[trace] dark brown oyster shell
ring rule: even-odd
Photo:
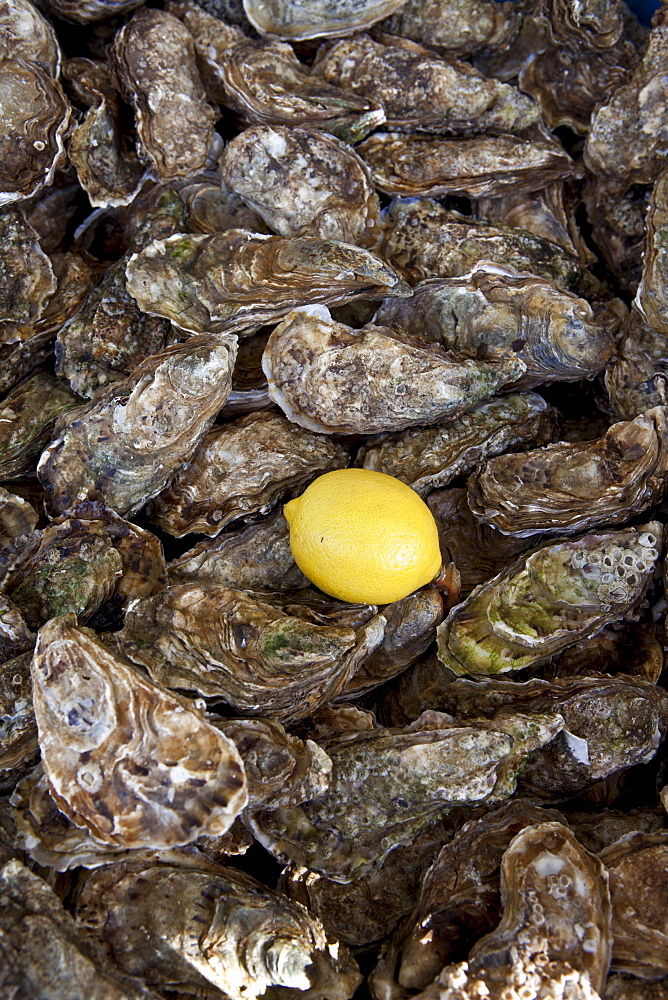
[[[668,341],[665,336],[648,325],[636,309],[631,308],[628,320],[624,325],[617,356],[605,371],[605,384],[615,415],[622,420],[632,420],[649,409],[668,403],[668,393],[666,387],[668,380]]]
[[[31,652],[26,652],[3,663],[0,667],[0,791],[11,791],[17,783],[35,764],[39,756],[39,748],[36,722],[32,706],[32,687],[30,675]]]
[[[4,0],[0,6],[0,62],[10,58],[18,58],[38,64],[55,78],[59,75],[61,59],[60,49],[56,35],[52,26],[29,0]]]
[[[42,250],[36,232],[26,221],[21,211],[13,205],[0,211],[0,342],[8,343],[29,338],[33,330],[33,324],[39,320],[45,308],[45,304],[56,288],[56,282],[50,260]]]
[[[34,471],[37,458],[50,439],[54,422],[58,415],[78,405],[80,401],[67,385],[46,372],[38,372],[17,386],[5,397],[0,407],[0,480],[12,478]]]
[[[668,332],[668,298],[665,285],[668,281],[668,255],[666,247],[666,233],[668,225],[668,171],[664,170],[657,179],[654,185],[647,215],[643,269],[642,276],[634,303],[650,327],[665,336]]]

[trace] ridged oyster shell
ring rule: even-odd
[[[40,247],[38,235],[17,207],[9,206],[0,212],[0,343],[7,343],[28,339],[33,331],[33,326],[43,314],[46,302],[55,291],[56,281],[50,260]]]
[[[454,55],[466,56],[480,49],[506,48],[518,32],[522,16],[514,3],[500,3],[487,0],[408,0],[397,13],[390,16],[379,24],[377,30],[389,35],[412,39]]]
[[[668,332],[668,296],[666,292],[666,284],[668,280],[668,255],[666,245],[666,233],[668,225],[668,171],[664,170],[656,180],[652,193],[646,220],[645,244],[642,277],[636,294],[635,305],[651,328],[665,336]]]
[[[405,0],[303,0],[298,6],[289,0],[243,0],[244,11],[254,28],[262,34],[270,34],[282,39],[293,41],[318,37],[339,37],[355,30],[362,30],[393,13],[402,6]]]
[[[80,401],[66,384],[46,372],[38,372],[14,388],[0,404],[0,480],[8,479],[34,471],[37,458],[50,439],[54,423],[58,415],[78,405]]]
[[[61,59],[60,49],[57,38],[52,26],[28,0],[2,0],[0,7],[0,61],[10,58],[18,58],[37,63],[55,78],[59,75]]]

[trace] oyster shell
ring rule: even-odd
[[[69,612],[76,614],[80,621],[88,621],[107,601],[112,601],[115,613],[120,613],[131,600],[151,595],[166,584],[166,568],[160,542],[154,535],[122,519],[99,503],[84,503],[74,508],[72,515],[54,519],[45,529],[21,538],[0,554],[0,591],[9,596],[21,610],[30,626],[36,629],[50,619]]]
[[[77,825],[86,827],[97,841],[123,847],[167,847],[189,843],[202,834],[223,834],[246,804],[248,798],[242,762],[233,743],[203,719],[201,711],[186,699],[164,690],[96,641],[89,632],[78,630],[73,614],[51,620],[40,630],[32,666],[35,712],[44,767],[52,794],[59,808]]]
[[[244,11],[254,28],[262,34],[271,34],[281,39],[293,41],[319,37],[339,37],[356,30],[362,30],[393,13],[402,6],[405,0],[304,0],[297,6],[289,0],[243,0]]]
[[[36,231],[26,221],[21,211],[13,205],[0,211],[0,342],[9,343],[29,337],[34,323],[42,316],[47,299],[55,292],[56,282],[50,260],[41,249]]]
[[[170,583],[177,584],[191,582],[221,584],[236,590],[278,589],[306,587],[309,583],[294,562],[289,543],[289,527],[280,510],[261,521],[220,534],[215,540],[205,539],[168,565]]]
[[[31,652],[26,652],[3,663],[0,667],[0,791],[11,791],[18,782],[36,762],[39,756],[39,748],[36,722],[32,706],[32,689],[30,673]]]
[[[85,24],[92,22],[110,18],[139,6],[139,0],[42,0],[43,6],[60,18],[77,23]]]
[[[369,251],[336,241],[307,237],[291,239],[250,233],[244,230],[230,230],[210,236],[191,236],[177,235],[165,240],[157,240],[130,259],[126,269],[128,289],[145,312],[166,317],[182,329],[192,332],[243,332],[278,320],[302,303],[342,304],[357,299],[411,294],[409,288],[379,257]]]
[[[22,497],[11,493],[0,487],[0,550],[8,545],[15,539],[22,535],[31,533],[36,526],[39,519],[38,514],[29,502]]]
[[[608,870],[612,905],[612,926],[613,940],[612,969],[648,979],[660,978],[668,975],[668,927],[666,902],[668,897],[668,830],[652,833],[631,833],[600,852],[599,857]]]
[[[59,74],[61,58],[60,49],[54,29],[33,4],[26,0],[2,0],[0,7],[0,62],[10,58],[17,58],[38,64],[55,79]]]
[[[526,371],[518,378],[516,386],[524,388],[550,381],[575,381],[594,377],[613,356],[615,333],[619,325],[619,317],[610,310],[595,312],[587,301],[561,289],[548,280],[485,261],[476,265],[471,273],[457,278],[433,278],[420,283],[405,303],[384,302],[377,312],[374,321],[438,343],[458,356],[481,359],[502,351],[514,351],[526,366]]]
[[[80,401],[65,384],[46,372],[38,372],[13,389],[0,405],[0,479],[8,479],[34,471],[37,457],[50,439],[55,419],[60,414],[76,406]]]
[[[482,260],[551,280],[559,287],[578,295],[595,293],[600,299],[599,286],[574,255],[547,240],[520,229],[507,226],[491,225],[448,209],[438,202],[427,198],[395,199],[381,214],[381,237],[377,250],[405,280],[414,285],[426,279],[467,275]]]
[[[593,182],[590,177],[585,185],[583,194],[589,220],[592,226],[591,238],[594,244],[622,289],[631,296],[635,294],[642,276],[643,262],[642,257],[646,218],[652,187],[641,185],[633,185],[625,193],[619,193],[615,187],[611,189],[597,178]]]
[[[263,410],[211,429],[194,454],[189,464],[151,504],[152,521],[177,538],[194,531],[208,535],[217,535],[232,521],[241,517],[265,512],[279,501],[301,493],[312,480],[323,473],[349,465],[349,454],[345,447],[322,436],[303,429],[274,411]]]
[[[377,30],[392,36],[396,35],[424,43],[454,55],[467,56],[480,49],[505,49],[518,32],[521,22],[521,15],[514,4],[493,2],[486,0],[408,0],[397,13],[390,16],[380,23]]]
[[[143,182],[145,170],[133,150],[125,149],[120,119],[120,101],[106,66],[89,59],[73,58],[65,64],[64,75],[78,99],[90,109],[82,122],[75,127],[68,143],[68,158],[75,168],[80,183],[94,207],[114,207],[130,203],[138,193]]]
[[[429,51],[415,51],[394,45],[380,45],[367,35],[361,34],[321,47],[312,69],[329,84],[334,84],[382,106],[387,117],[386,126],[389,130],[410,131],[423,128],[428,131],[454,133],[499,128],[507,132],[521,131],[538,122],[540,115],[538,107],[516,88],[485,77],[467,63],[437,58]]]
[[[423,498],[433,490],[448,484],[458,476],[472,471],[483,460],[531,445],[544,444],[558,436],[559,413],[541,397],[533,393],[511,394],[488,402],[443,424],[434,427],[410,429],[363,445],[356,460],[357,465],[393,476],[410,485]]]
[[[264,224],[259,215],[248,207],[238,195],[230,191],[219,180],[216,174],[216,183],[205,181],[191,183],[179,188],[179,194],[186,209],[186,228],[193,233],[209,235],[232,228],[245,228],[261,234],[270,234],[270,230]]]
[[[55,171],[65,164],[64,137],[70,125],[70,107],[58,82],[36,62],[13,58],[0,61],[0,115],[4,123],[0,140],[0,206],[30,197],[53,181]]]
[[[367,164],[377,188],[389,195],[440,197],[446,195],[459,195],[472,198],[497,197],[512,191],[530,191],[573,174],[573,162],[556,141],[524,139],[509,135],[448,138],[419,134],[406,135],[399,132],[376,132],[357,146],[357,151]]]
[[[100,499],[119,514],[132,514],[161,490],[169,479],[189,457],[208,429],[229,392],[236,349],[236,338],[201,335],[142,361],[128,378],[98,390],[91,402],[63,416],[50,446],[43,452],[38,467],[38,475],[44,487],[49,508],[54,514],[63,513],[84,499]]]
[[[33,649],[35,642],[35,635],[29,628],[20,610],[13,602],[3,595],[0,595],[0,661],[5,662]]]
[[[666,243],[666,235],[668,223],[668,171],[664,170],[657,179],[654,186],[647,214],[643,271],[634,304],[648,324],[655,330],[665,336],[668,332],[668,299],[665,288],[668,277],[668,255]]]
[[[506,534],[524,537],[540,534],[575,534],[604,524],[611,525],[626,521],[658,502],[663,495],[668,467],[668,410],[664,407],[655,407],[632,421],[613,424],[603,437],[590,442],[562,443],[552,444],[517,455],[503,455],[489,459],[481,470],[469,477],[467,500],[474,514]]]
[[[491,357],[489,362],[459,359],[431,344],[426,345],[406,334],[370,324],[358,330],[333,321],[328,310],[318,306],[303,306],[292,311],[270,335],[263,357],[263,367],[269,382],[269,394],[291,420],[311,430],[320,432],[369,434],[442,421],[466,410],[488,398],[499,388],[518,379],[525,369],[523,362],[508,352]]]
[[[122,653],[145,668],[157,681],[171,687],[197,691],[209,699],[226,702],[240,713],[263,716],[285,723],[304,717],[340,693],[360,662],[381,642],[386,619],[369,614],[359,628],[348,624],[322,624],[311,616],[295,614],[301,610],[293,605],[285,611],[279,605],[290,604],[289,598],[276,595],[272,606],[264,593],[260,597],[220,585],[191,583],[168,587],[159,594],[136,603],[127,613],[125,626],[117,640]]]
[[[317,131],[279,125],[257,125],[242,132],[228,143],[220,160],[220,171],[223,182],[236,193],[280,236],[291,237],[311,236],[369,247],[375,243],[380,206],[367,166],[350,147],[334,137]]]
[[[90,873],[78,894],[76,914],[80,924],[94,930],[106,941],[115,961],[126,971],[146,978],[149,983],[210,996],[202,987],[213,986],[231,1000],[252,1000],[279,987],[288,1000],[296,1000],[305,995],[314,1000],[349,1000],[362,979],[347,949],[327,937],[322,926],[304,907],[269,889],[243,872],[184,856],[181,865],[127,862]]]
[[[668,380],[668,342],[665,335],[651,328],[636,309],[631,308],[628,320],[624,325],[617,356],[605,371],[605,384],[615,415],[621,420],[632,420],[647,410],[668,403],[666,384]]]
[[[563,724],[560,716],[509,716],[497,725],[478,720],[463,726],[449,717],[427,712],[408,729],[390,730],[383,729],[343,735],[325,746],[333,765],[330,785],[324,793],[296,807],[273,810],[269,807],[249,812],[249,823],[258,841],[276,856],[313,869],[342,883],[363,875],[372,865],[379,864],[396,845],[411,843],[425,826],[454,806],[499,802],[514,792],[518,767],[529,751],[553,739]]]
[[[216,134],[213,126],[218,115],[207,102],[204,88],[197,69],[195,51],[192,37],[184,25],[175,17],[161,10],[142,7],[117,34],[110,51],[111,64],[120,85],[122,95],[135,109],[140,156],[156,171],[159,180],[167,181],[183,177],[204,168],[214,145]]]
[[[602,1000],[664,1000],[665,994],[665,981],[650,982],[640,980],[635,977],[621,974],[613,974],[608,977],[605,990],[602,995]]]
[[[521,557],[490,581],[477,587],[465,601],[453,609],[438,630],[439,656],[443,663],[457,674],[495,674],[537,663],[583,638],[593,635],[608,623],[632,616],[650,583],[662,545],[662,527],[658,521],[640,527],[583,536],[579,539],[548,544],[526,557]]]
[[[324,130],[347,142],[356,142],[385,121],[385,112],[379,104],[355,93],[349,88],[344,89],[323,81],[299,61],[290,45],[276,41],[243,39],[231,46],[216,46],[213,58],[209,44],[201,56],[206,59],[209,72],[215,79],[214,93],[219,101],[239,112],[248,123],[259,124],[298,126]],[[196,35],[195,42],[199,55],[200,49]]]

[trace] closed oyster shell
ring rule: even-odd
[[[537,663],[583,638],[593,635],[607,624],[633,615],[651,580],[662,545],[662,527],[658,521],[640,527],[587,535],[575,540],[551,543],[516,561],[487,583],[476,588],[466,601],[452,609],[444,623],[438,629],[439,659],[457,674],[495,674]]]
[[[380,862],[397,845],[411,843],[422,829],[453,806],[501,801],[514,791],[518,767],[528,752],[551,740],[563,725],[560,715],[527,718],[518,714],[497,724],[477,721],[463,726],[447,716],[427,712],[407,730],[376,729],[369,732],[346,734],[326,744],[333,766],[330,784],[326,792],[296,807],[273,810],[269,807],[248,813],[252,831],[260,843],[279,858],[291,860],[343,883],[360,876]]]
[[[128,289],[145,312],[166,317],[182,329],[192,332],[243,332],[278,320],[301,303],[341,304],[356,299],[410,294],[410,290],[388,265],[370,251],[337,241],[306,237],[292,239],[255,234],[239,229],[207,236],[177,235],[165,240],[157,240],[130,259],[126,269]]]
[[[208,45],[207,67],[216,80],[214,93],[219,101],[240,113],[248,123],[296,126],[321,129],[347,142],[356,142],[385,121],[385,112],[379,104],[355,93],[349,88],[344,89],[325,82],[300,63],[290,45],[277,41],[244,39],[221,50],[217,46],[213,59]],[[195,42],[199,54],[200,49],[196,35]]]
[[[32,705],[32,688],[30,674],[31,652],[26,652],[3,663],[0,667],[0,791],[11,791],[17,783],[37,761],[39,754],[37,727]]]
[[[632,420],[649,409],[668,403],[668,394],[666,386],[668,379],[668,341],[665,336],[648,325],[636,309],[631,308],[627,322],[623,326],[622,335],[617,351],[617,356],[605,371],[605,384],[614,413],[620,420]]]
[[[590,442],[562,443],[552,444],[517,455],[504,455],[489,459],[483,468],[468,479],[468,502],[474,514],[506,534],[524,537],[540,534],[574,534],[602,525],[621,523],[642,512],[660,500],[664,493],[668,468],[668,408],[656,407],[631,421],[613,424],[603,437]]]
[[[80,621],[87,621],[108,601],[113,601],[115,613],[120,613],[131,600],[151,595],[166,584],[166,567],[160,542],[153,534],[122,519],[99,503],[84,503],[74,508],[73,515],[54,519],[46,528],[19,539],[0,554],[0,592],[9,595],[34,629],[50,619],[69,612],[76,614]]]
[[[38,372],[13,389],[0,405],[0,479],[8,479],[34,471],[36,460],[45,445],[49,442],[56,417],[77,405],[80,401],[63,382],[46,372]]]
[[[500,353],[486,362],[459,359],[433,345],[421,343],[408,335],[370,324],[358,330],[333,321],[328,310],[317,306],[303,306],[291,312],[270,336],[263,357],[263,367],[269,382],[269,394],[291,420],[311,430],[328,433],[351,433],[366,434],[397,430],[419,424],[435,423],[456,415],[487,399],[499,388],[518,379],[526,366],[510,352]]]
[[[508,132],[520,131],[536,123],[540,116],[538,107],[516,88],[484,76],[466,62],[436,58],[431,52],[410,50],[394,45],[380,45],[367,35],[360,34],[320,48],[314,64],[314,71],[330,84],[334,84],[381,105],[387,117],[386,127],[391,130],[408,131],[419,129],[436,132],[458,133],[498,128]]]
[[[613,356],[615,334],[620,320],[612,311],[595,312],[587,301],[561,289],[546,279],[483,261],[475,266],[471,273],[457,278],[433,278],[420,283],[405,303],[383,302],[374,319],[377,323],[401,329],[412,335],[431,340],[460,357],[485,358],[498,351],[514,351],[527,367],[517,381],[517,387],[527,388],[549,381],[575,381],[594,377]]]
[[[168,564],[169,579],[172,584],[191,582],[222,584],[233,589],[246,590],[293,588],[306,587],[309,583],[294,562],[289,543],[290,529],[280,510],[261,521],[223,533],[213,540],[205,539]]]
[[[665,1000],[665,981],[650,982],[638,979],[636,977],[622,974],[611,974],[608,978],[605,990],[602,995],[602,1000]]]
[[[60,50],[56,35],[52,27],[35,6],[27,0],[2,0],[0,7],[0,62],[10,58],[18,58],[38,64],[52,76],[56,78],[59,74],[61,58]]]
[[[32,649],[35,643],[35,635],[29,628],[19,608],[4,595],[0,595],[0,662],[4,662]]]
[[[0,114],[4,124],[0,140],[0,206],[30,197],[52,182],[56,171],[65,164],[64,137],[70,125],[70,107],[58,82],[36,62],[9,57],[0,63]]]
[[[85,117],[74,129],[68,143],[68,158],[75,168],[80,183],[86,192],[92,207],[113,207],[129,204],[138,193],[143,181],[145,170],[133,150],[125,149],[120,119],[120,101],[106,65],[83,58],[72,58],[65,63],[64,74],[78,98],[90,108]]]
[[[559,413],[541,397],[533,393],[507,395],[486,403],[445,423],[429,428],[411,429],[364,444],[357,457],[356,465],[393,476],[410,485],[423,498],[433,490],[448,484],[458,476],[472,471],[480,462],[493,456],[531,445],[546,443],[558,436]]]
[[[613,940],[612,969],[648,979],[662,978],[668,974],[668,830],[654,833],[631,833],[600,852],[599,857],[608,870],[612,905],[612,926]]]
[[[242,763],[234,744],[203,719],[202,712],[193,703],[158,686],[76,626],[74,615],[54,619],[40,630],[32,667],[35,712],[44,767],[52,794],[61,811],[103,843],[126,847],[167,847],[189,843],[201,835],[223,834],[246,805],[248,796]]]
[[[216,112],[207,102],[204,88],[197,69],[193,40],[186,28],[176,17],[161,10],[142,7],[117,34],[110,51],[111,62],[124,97],[135,109],[140,156],[156,171],[159,180],[167,181],[183,177],[204,168],[214,145]]]
[[[278,235],[288,237],[312,236],[370,247],[375,243],[380,206],[367,165],[349,146],[334,137],[317,131],[279,125],[259,125],[241,132],[228,143],[220,160],[220,171],[223,182],[241,197]]]
[[[189,464],[151,504],[152,521],[177,538],[194,531],[208,535],[217,535],[232,521],[241,517],[265,512],[281,500],[300,493],[317,475],[349,465],[349,454],[344,446],[299,427],[274,411],[264,410],[210,429]]]
[[[134,662],[145,667],[153,678],[169,687],[194,690],[212,700],[225,702],[242,714],[259,715],[285,723],[303,718],[340,693],[360,662],[382,641],[386,619],[368,615],[361,626],[320,624],[317,618],[298,615],[299,607],[281,610],[290,601],[277,594],[273,605],[255,595],[212,584],[189,583],[169,587],[161,593],[136,603],[127,613],[125,626],[117,639],[120,650]]]
[[[262,34],[274,35],[281,39],[293,41],[321,37],[339,37],[356,30],[362,30],[393,13],[402,6],[405,0],[304,0],[297,6],[289,0],[243,0],[244,11],[254,28]]]
[[[72,22],[85,24],[113,17],[139,6],[139,0],[42,0],[43,6],[58,17]]]
[[[232,228],[245,228],[263,234],[269,234],[270,230],[266,227],[258,214],[248,207],[238,195],[230,191],[221,183],[216,174],[214,183],[206,180],[185,185],[179,188],[179,194],[186,208],[186,228],[193,233],[209,235]]]
[[[51,444],[43,453],[38,466],[38,475],[44,487],[49,508],[54,514],[63,513],[84,499],[99,499],[121,515],[134,513],[149,499],[157,494],[176,471],[189,457],[208,429],[229,393],[236,348],[236,338],[201,335],[142,361],[128,378],[98,390],[90,403],[63,416]]]
[[[411,39],[442,50],[452,55],[467,56],[480,49],[505,49],[518,32],[521,22],[521,16],[514,3],[500,3],[487,0],[408,0],[397,13],[387,18],[378,25],[378,31]]]
[[[668,171],[664,170],[657,179],[653,189],[647,214],[644,257],[642,277],[639,285],[634,303],[650,327],[665,336],[668,332],[668,296],[666,292],[666,284],[668,280],[668,242],[666,238],[668,230]]]
[[[508,135],[494,135],[469,138],[448,138],[419,134],[406,135],[399,132],[376,132],[357,146],[357,150],[368,166],[376,186],[386,194],[406,196],[430,196],[459,195],[472,198],[500,196],[510,191],[532,190],[573,175],[574,163],[558,143],[553,141],[524,139]]]
[[[588,177],[583,192],[588,218],[592,226],[591,237],[594,244],[622,289],[630,295],[635,295],[642,276],[643,264],[643,244],[645,237],[645,224],[652,187],[644,185],[633,185],[623,193],[596,178]]]
[[[245,873],[183,855],[180,865],[128,862],[90,873],[78,893],[76,913],[79,924],[96,931],[107,944],[114,959],[123,969],[154,984],[209,997],[208,985],[232,1000],[252,1000],[268,991],[270,996],[278,987],[288,1000],[305,996],[318,1000],[349,1000],[362,979],[348,950],[327,936],[322,926],[304,907],[269,889]]]
[[[32,326],[42,315],[46,302],[56,289],[56,281],[50,261],[39,245],[37,233],[26,221],[22,212],[13,205],[0,211],[0,342],[7,343],[27,339],[32,331]]]
[[[29,534],[37,525],[39,517],[32,504],[22,497],[11,493],[0,486],[0,550],[8,545],[15,539],[25,534]]]

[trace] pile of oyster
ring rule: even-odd
[[[664,1000],[668,995],[668,646],[664,576],[668,495],[668,0],[646,29],[620,0],[175,0],[149,5],[123,0],[0,0],[0,999],[5,1000],[416,1000]],[[444,566],[434,583],[389,606],[340,603],[315,589],[293,563],[282,506],[322,473],[352,465],[395,475],[426,500],[438,524]]]

